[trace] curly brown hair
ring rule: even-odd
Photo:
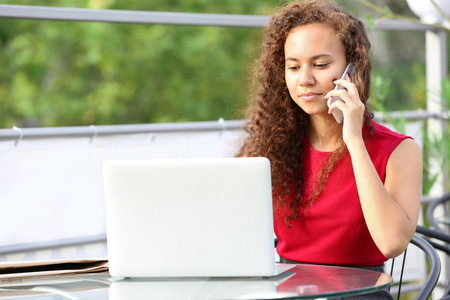
[[[354,65],[357,71],[352,79],[358,90],[361,100],[365,105],[369,96],[371,63],[369,57],[370,43],[363,23],[337,4],[326,1],[308,1],[306,2],[294,2],[280,9],[271,19],[265,29],[263,41],[261,47],[261,54],[254,71],[256,91],[251,100],[247,116],[249,121],[243,126],[246,134],[239,152],[237,156],[261,156],[266,157],[271,161],[272,175],[272,189],[275,213],[278,209],[288,205],[291,211],[290,215],[285,216],[285,224],[289,226],[289,219],[296,219],[301,208],[311,205],[314,199],[302,199],[302,155],[303,149],[302,142],[310,124],[309,116],[291,99],[285,80],[285,55],[284,50],[285,42],[291,30],[299,26],[316,23],[323,24],[335,30],[338,37],[345,49],[346,60]],[[316,179],[319,187],[315,197],[317,197],[327,180],[335,165],[344,155],[347,150],[342,140],[342,146],[331,154],[328,162]],[[366,105],[365,121],[368,125],[373,114],[368,113]]]

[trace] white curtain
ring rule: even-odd
[[[102,163],[108,159],[127,158],[171,158],[226,157],[233,156],[237,148],[237,142],[241,134],[241,130],[229,131],[186,132],[147,134],[135,134],[108,136],[98,136],[90,138],[58,138],[29,140],[25,137],[16,144],[16,141],[0,142],[0,202],[2,206],[0,247],[60,240],[106,234],[102,182]]]

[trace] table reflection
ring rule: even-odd
[[[296,274],[288,271],[283,274],[269,278],[207,278],[203,279],[199,278],[188,279],[184,278],[134,279],[125,279],[112,282],[110,289],[110,300],[117,299],[139,299],[143,297],[148,297],[151,299],[248,299],[265,299],[270,298],[277,294],[277,286],[283,281]]]
[[[280,275],[272,277],[254,278],[173,278],[123,279],[112,282],[110,289],[110,300],[123,299],[136,299],[144,297],[159,299],[298,299],[316,297],[331,297],[357,295],[376,291],[391,286],[392,278],[387,274],[360,269],[314,265],[296,265],[296,266]]]
[[[144,278],[134,279],[112,278],[108,272],[79,275],[51,276],[6,280],[0,280],[0,297],[14,297],[19,296],[23,299],[84,299],[158,299],[165,300],[190,299],[194,300],[199,299],[296,299],[329,298],[364,294],[374,292],[389,287],[392,283],[392,278],[388,275],[383,273],[353,268],[302,264],[300,265],[287,265],[290,269],[276,276],[266,277],[207,278]]]

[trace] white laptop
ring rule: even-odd
[[[205,159],[158,159],[136,160],[109,160],[104,163],[104,187],[106,203],[108,255],[110,274],[117,277],[215,277],[270,276],[276,274],[275,265],[270,162],[265,158],[209,158]]]

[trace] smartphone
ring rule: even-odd
[[[350,77],[351,78],[352,78],[356,71],[354,67],[350,62],[346,67],[343,73],[340,78],[341,79],[345,79],[346,74],[348,73]],[[343,114],[341,110],[337,108],[335,108],[332,113],[333,116],[338,123],[342,123],[343,119]],[[333,103],[336,101],[342,101],[341,97],[336,96],[332,96],[334,97],[329,98],[327,102],[328,107]],[[341,85],[337,85],[334,89],[334,90],[341,89],[346,89]]]

